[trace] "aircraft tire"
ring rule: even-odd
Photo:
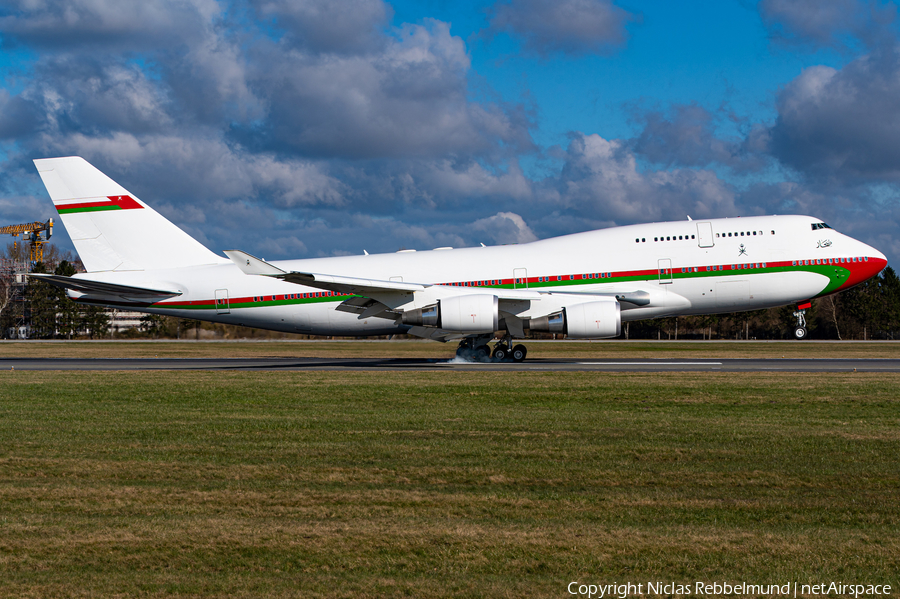
[[[477,361],[484,361],[488,359],[491,354],[489,346],[485,345],[482,345],[477,347],[473,350],[472,357],[474,359]]]
[[[495,346],[492,357],[498,361],[506,361],[510,359],[511,352],[508,346],[502,343],[500,343]]]
[[[806,338],[808,334],[806,327],[797,327],[794,331],[794,335],[797,340],[802,340]]]
[[[513,347],[511,354],[513,361],[518,362],[523,362],[527,355],[527,348],[523,345],[520,344]]]

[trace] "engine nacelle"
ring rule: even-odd
[[[561,311],[542,317],[531,319],[528,323],[529,330],[534,332],[565,333],[568,338],[577,339],[604,338],[618,337],[621,333],[621,322],[620,305],[615,299],[611,298],[607,300],[596,301],[568,306]]]
[[[605,301],[598,301],[568,306],[564,309],[566,318],[566,334],[568,338],[607,338],[616,337],[621,334],[621,315],[618,301],[612,299]]]
[[[486,294],[474,294],[457,296],[439,300],[440,323],[439,327],[444,330],[465,333],[492,333],[498,330],[499,320],[499,302],[497,296]]]
[[[492,333],[499,329],[499,302],[497,296],[485,294],[459,296],[443,299],[436,304],[417,309],[404,311],[401,317],[401,322],[408,325],[434,327],[453,332],[468,333]]]

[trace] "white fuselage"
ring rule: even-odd
[[[863,243],[824,226],[817,228],[818,219],[804,216],[766,216],[634,225],[580,233],[523,244],[271,262],[282,270],[466,288],[528,289],[552,292],[517,315],[526,319],[546,315],[581,294],[625,295],[639,293],[650,300],[643,305],[622,302],[622,321],[677,315],[706,314],[752,310],[800,302],[856,284],[878,273],[887,264],[883,254]],[[360,316],[334,309],[346,298],[323,290],[262,276],[246,275],[229,260],[222,263],[163,270],[92,272],[89,278],[140,287],[178,288],[183,295],[153,304],[131,307],[140,311],[297,333],[363,336],[404,332],[408,327],[386,318]]]

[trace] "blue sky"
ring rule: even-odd
[[[147,0],[138,4],[107,0],[12,0],[0,4],[0,156],[5,174],[0,185],[0,223],[42,220],[54,213],[30,160],[50,156],[80,154],[216,251],[237,247],[271,259],[518,242],[595,228],[649,221],[778,213],[809,213],[883,250],[891,260],[900,255],[898,193],[900,173],[900,73],[895,5],[884,2],[788,0],[689,2],[582,0],[413,1],[351,0]]]

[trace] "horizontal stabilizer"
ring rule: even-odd
[[[91,295],[116,296],[116,297],[147,301],[152,300],[159,300],[182,295],[182,291],[169,289],[156,289],[128,286],[65,276],[48,274],[31,273],[27,276],[46,282],[59,288],[72,290],[82,294]]]

